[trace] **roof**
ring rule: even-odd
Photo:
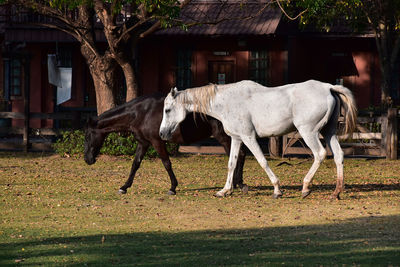
[[[260,2],[199,2],[195,1],[185,6],[181,11],[180,18],[187,25],[194,23],[200,24],[191,27],[186,31],[179,27],[175,27],[161,30],[156,33],[158,35],[233,35],[267,35],[274,34],[280,21],[282,14],[279,8]]]

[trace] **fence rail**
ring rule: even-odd
[[[388,113],[380,116],[359,116],[357,120],[357,128],[350,138],[347,136],[339,136],[343,150],[346,155],[357,155],[380,156],[385,157],[388,159],[397,159],[398,143],[398,110],[393,108],[388,110]],[[304,143],[300,135],[296,132],[283,136],[282,141],[282,145],[280,148],[280,139],[271,140],[271,147],[270,145],[271,154],[285,156],[291,154],[308,154],[312,155],[311,151]],[[327,149],[328,155],[332,155],[330,149]],[[352,141],[346,141],[346,139],[350,139]],[[321,140],[324,137],[320,136]]]
[[[78,110],[76,111],[70,111],[51,113],[39,113],[31,112],[27,117],[24,113],[18,112],[0,112],[0,119],[9,119],[24,120],[24,127],[6,126],[0,127],[0,149],[7,150],[22,150],[26,152],[32,150],[52,150],[52,144],[54,141],[55,137],[59,136],[63,130],[62,128],[32,128],[27,121],[32,119],[49,120],[53,120],[53,125],[58,121],[70,121],[71,128],[82,128],[82,121],[86,121],[89,116],[95,115],[94,111],[82,111]]]
[[[385,157],[388,159],[397,159],[398,145],[398,125],[399,115],[397,109],[389,109],[388,113],[380,116],[359,116],[357,120],[357,130],[350,139],[351,141],[344,141],[345,136],[341,136],[341,143],[343,150],[346,155],[364,155]],[[33,129],[28,126],[27,119],[36,119],[60,121],[66,120],[72,122],[73,128],[80,128],[82,124],[89,116],[94,115],[94,111],[65,111],[67,112],[47,113],[29,113],[28,117],[24,113],[16,112],[0,112],[0,119],[21,119],[25,121],[24,127],[0,127],[0,136],[6,135],[8,136],[17,135],[12,138],[0,138],[0,149],[21,149],[25,151],[34,150],[47,150],[51,149],[51,143],[56,136],[60,135],[62,129],[46,128]],[[271,156],[286,156],[292,154],[312,154],[310,149],[305,145],[298,133],[291,133],[279,138],[271,138],[269,143]],[[328,155],[331,155],[329,148]]]

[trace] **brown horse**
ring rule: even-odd
[[[129,177],[125,183],[118,191],[124,195],[132,185],[135,174],[139,167],[149,146],[152,145],[158,153],[166,170],[169,175],[171,183],[171,187],[167,194],[175,195],[178,183],[174,174],[166,147],[166,143],[159,137],[159,131],[163,113],[163,108],[165,96],[158,93],[150,96],[143,96],[109,110],[97,117],[89,119],[85,132],[85,162],[90,165],[94,164],[104,141],[107,135],[112,132],[132,132],[138,143],[134,160],[131,169]],[[213,136],[224,148],[227,154],[229,155],[231,139],[224,132],[221,122],[211,117],[203,118],[203,116],[198,116],[194,118],[193,114],[189,114],[173,134],[169,141],[178,144],[189,144]],[[238,164],[234,174],[234,184],[239,186],[243,191],[247,192],[247,186],[243,184],[242,174],[245,157],[245,152],[242,150],[239,155]]]

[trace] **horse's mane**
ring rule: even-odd
[[[178,101],[184,104],[192,104],[194,113],[206,114],[206,111],[209,110],[210,103],[214,98],[218,89],[216,84],[210,84],[205,86],[192,88],[187,90],[181,91],[181,93],[177,95]]]

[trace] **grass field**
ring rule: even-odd
[[[179,183],[176,196],[168,196],[169,179],[159,160],[144,160],[132,188],[124,195],[118,195],[117,191],[129,174],[131,159],[101,156],[97,163],[91,166],[86,165],[82,158],[64,158],[49,154],[4,153],[0,154],[0,266],[26,265],[79,266],[93,265],[144,266],[211,266],[216,265],[245,266],[292,265],[299,266],[400,266],[400,161],[345,159],[346,189],[340,201],[328,199],[335,186],[335,166],[331,158],[324,162],[315,176],[312,194],[306,199],[301,199],[301,180],[313,162],[302,159],[269,160],[270,166],[280,179],[284,194],[282,199],[275,200],[271,197],[273,189],[268,179],[253,157],[248,157],[245,165],[244,180],[251,187],[247,196],[236,190],[232,196],[217,199],[212,195],[224,185],[228,158],[224,156],[182,156],[171,159]],[[280,164],[283,160],[289,164]]]

